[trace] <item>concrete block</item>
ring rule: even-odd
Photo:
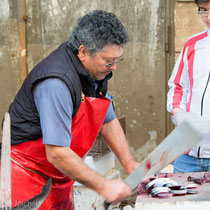
[[[209,210],[210,208],[210,202],[206,201],[201,202],[195,201],[182,201],[174,203],[174,202],[169,201],[169,202],[158,203],[154,202],[148,203],[150,202],[140,203],[136,203],[135,209],[138,210],[164,210],[168,209],[173,210]]]

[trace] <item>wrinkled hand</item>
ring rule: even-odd
[[[99,191],[98,189],[98,193],[102,195],[106,201],[106,202],[116,204],[124,200],[132,194],[130,187],[122,181],[118,179],[114,179],[112,180],[105,180],[102,187],[100,187]]]

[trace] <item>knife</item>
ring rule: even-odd
[[[148,155],[140,164],[124,181],[130,187],[132,191],[135,191],[142,180],[143,180],[147,177],[155,174],[163,168],[185,153],[201,140],[203,136],[191,123],[187,121],[183,121],[153,150],[153,152]],[[105,201],[104,204],[105,209],[109,209],[111,204]]]

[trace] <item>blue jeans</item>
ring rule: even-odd
[[[181,157],[174,161],[173,165],[174,169],[174,173],[178,173],[195,172],[201,172],[210,171],[210,158],[197,158],[187,155],[182,155]]]

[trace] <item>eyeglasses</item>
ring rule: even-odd
[[[117,60],[117,61],[106,64],[105,67],[108,68],[116,64],[117,64],[125,59],[126,58],[121,58]],[[101,56],[97,55],[99,57],[105,62],[108,63],[104,60],[106,59],[103,59]]]
[[[197,12],[199,14],[203,17],[208,17],[209,15],[209,13],[210,11],[201,9],[200,7]]]
[[[116,64],[117,64],[125,59],[126,58],[121,58],[119,59],[115,62],[110,63],[105,66],[108,68]]]

